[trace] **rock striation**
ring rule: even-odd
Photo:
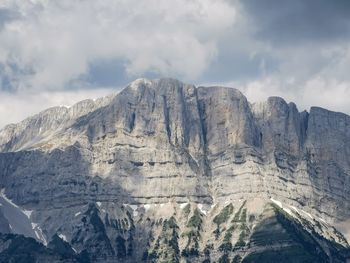
[[[138,79],[116,94],[95,101],[87,100],[70,107],[54,107],[16,124],[11,124],[0,131],[0,185],[6,198],[26,211],[33,211],[28,218],[41,231],[37,241],[57,240],[60,234],[75,251],[95,261],[128,262],[167,260],[171,263],[192,257],[192,262],[230,258],[241,261],[248,255],[264,251],[260,246],[248,249],[247,244],[257,242],[256,237],[266,232],[261,226],[254,232],[255,227],[267,223],[260,218],[273,218],[271,222],[293,233],[302,227],[313,239],[306,235],[305,252],[308,246],[319,247],[326,254],[298,255],[302,257],[333,258],[337,263],[346,257],[333,250],[330,240],[348,247],[346,239],[331,226],[350,219],[350,116],[315,107],[300,113],[294,103],[287,104],[282,98],[271,97],[265,102],[251,104],[239,90],[223,87],[197,87],[172,79],[160,79],[156,80]],[[5,213],[0,213],[0,227],[8,234],[10,223]],[[290,234],[291,241],[285,246],[296,248],[295,234]],[[242,220],[234,219],[235,213],[239,216],[246,209]],[[215,250],[227,242],[229,249]],[[226,220],[216,219],[223,210]],[[278,200],[280,206],[271,205],[272,200]],[[296,223],[288,226],[287,219]],[[240,243],[234,248],[233,240]],[[282,212],[288,216],[276,216]],[[209,258],[207,251],[213,252]]]

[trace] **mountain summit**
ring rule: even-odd
[[[172,79],[160,79],[156,80],[138,79],[116,94],[96,100],[86,100],[69,107],[56,107],[48,109],[17,124],[8,125],[0,131],[0,186],[2,190],[0,198],[0,262],[6,262],[30,255],[34,262],[281,262],[345,262],[350,256],[350,249],[345,237],[350,231],[350,116],[312,106],[309,112],[299,112],[294,102],[288,104],[280,97],[271,97],[265,102],[251,104],[239,90],[225,87],[197,87]]]

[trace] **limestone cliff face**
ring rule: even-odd
[[[103,191],[100,185],[109,180],[128,194],[122,198],[131,198],[140,203],[194,200],[204,203],[212,203],[214,199],[222,197],[240,198],[240,195],[259,195],[279,197],[295,205],[305,206],[330,217],[342,219],[349,217],[350,192],[349,188],[350,117],[344,114],[332,112],[319,108],[311,108],[310,113],[298,111],[294,103],[287,104],[282,98],[272,97],[265,102],[251,105],[237,89],[219,87],[195,87],[172,79],[150,80],[141,79],[132,83],[118,94],[98,101],[84,101],[70,108],[61,107],[49,109],[18,124],[8,126],[0,132],[2,173],[2,186],[17,202],[26,203],[32,199],[38,201],[56,199],[39,188],[50,187],[50,193],[66,195],[70,185],[51,187],[45,184],[38,184],[35,193],[28,192],[22,199],[23,189],[7,186],[6,181],[16,184],[20,181],[23,188],[31,186],[22,180],[36,180],[43,182],[51,175],[58,184],[62,184],[61,177],[67,176],[68,181],[78,178],[72,174],[81,175],[89,181],[99,180],[96,191]],[[121,198],[113,191],[108,194]],[[71,162],[72,158],[79,162]]]
[[[207,212],[199,217],[214,216],[213,207],[257,198],[267,202],[272,198],[321,218],[329,223],[350,219],[350,117],[344,114],[332,112],[319,108],[311,108],[310,112],[299,112],[294,103],[287,104],[282,98],[272,97],[265,102],[250,104],[241,92],[233,88],[217,87],[196,87],[171,79],[150,80],[138,79],[117,94],[96,101],[86,100],[70,108],[60,107],[49,109],[18,124],[9,125],[0,131],[0,185],[7,197],[24,209],[33,210],[30,219],[41,227],[44,236],[49,239],[60,231],[74,234],[67,239],[75,249],[82,251],[89,243],[76,228],[82,220],[75,214],[86,210],[86,217],[102,221],[98,238],[106,257],[115,257],[116,238],[120,236],[116,230],[110,230],[113,220],[127,220],[124,227],[130,230],[136,219],[142,221],[141,215],[150,205],[173,204],[171,209],[164,210],[159,217],[170,217],[173,205],[189,203],[204,206]],[[87,236],[94,235],[94,224],[86,220],[82,226]],[[121,209],[125,204],[144,208],[135,214],[135,209]],[[59,217],[62,210],[69,224],[63,225]],[[88,204],[97,202],[102,204],[104,213],[99,206],[92,207]],[[133,243],[124,234],[124,245]],[[145,232],[153,227],[147,226]],[[136,227],[133,231],[142,231]],[[140,246],[147,246],[140,241]]]

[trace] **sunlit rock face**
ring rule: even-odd
[[[46,110],[17,124],[9,125],[0,131],[0,184],[5,198],[24,211],[33,211],[27,219],[36,225],[37,240],[48,243],[60,236],[82,257],[125,262],[143,258],[151,262],[166,260],[170,253],[179,260],[191,257],[193,262],[207,260],[205,249],[213,250],[225,243],[224,231],[213,220],[228,204],[232,204],[231,213],[223,224],[236,229],[229,236],[230,242],[249,243],[256,226],[263,223],[259,215],[279,214],[269,212],[271,200],[277,200],[296,213],[291,216],[306,229],[304,219],[315,227],[319,221],[326,226],[319,234],[324,238],[346,243],[338,232],[330,233],[331,225],[350,218],[350,116],[314,107],[308,112],[299,112],[294,103],[287,104],[282,98],[271,97],[265,102],[251,104],[239,90],[223,87],[197,87],[171,79],[148,80],[139,78],[118,93],[95,101],[87,100],[70,107],[57,107]],[[245,200],[245,223],[241,230],[246,227],[244,238],[240,238],[234,218]],[[233,259],[238,254],[242,259],[252,252],[246,247],[240,252],[222,250],[211,257],[217,260],[225,255]],[[9,215],[0,212],[0,230],[11,232]],[[170,239],[175,231],[179,236],[171,246],[163,244],[163,238]],[[186,233],[194,227],[198,236],[189,238]],[[201,224],[193,227],[191,217]],[[191,208],[187,213],[183,210],[188,204]],[[170,250],[165,254],[159,248]],[[305,217],[305,212],[315,218]],[[23,234],[18,229],[12,233]],[[190,250],[193,245],[197,253]],[[253,200],[258,200],[255,206]]]

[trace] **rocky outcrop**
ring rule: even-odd
[[[214,206],[223,207],[230,203],[258,198],[265,204],[272,198],[320,218],[330,224],[350,218],[350,158],[350,117],[344,114],[332,112],[319,108],[311,108],[310,112],[299,112],[295,104],[285,102],[282,98],[272,97],[265,102],[250,104],[241,92],[233,88],[217,87],[196,87],[171,79],[150,80],[138,79],[117,94],[96,101],[86,100],[69,108],[61,107],[53,108],[29,118],[18,124],[10,125],[0,131],[0,186],[7,198],[24,209],[32,212],[29,219],[41,228],[43,236],[49,241],[55,234],[64,233],[69,243],[80,253],[85,250],[106,260],[141,258],[144,251],[135,250],[135,246],[145,249],[151,255],[167,260],[170,254],[177,258],[181,249],[189,257],[195,247],[202,258],[206,245],[215,247],[221,243],[216,240],[210,240],[199,226],[185,220],[206,222],[206,217],[214,217]],[[206,213],[193,210],[187,216],[178,217],[178,204],[188,204],[204,207]],[[186,230],[192,233],[185,245],[174,233]],[[167,209],[160,209],[149,214],[146,209],[156,205],[166,205]],[[166,246],[168,252],[164,254],[165,247],[158,244],[170,239],[178,240]],[[5,213],[2,228],[7,229]],[[211,222],[206,228],[214,228],[215,223]],[[152,238],[141,238],[151,234]],[[166,226],[160,219],[167,220]],[[159,235],[159,241],[153,235]]]
[[[114,96],[112,95],[95,100],[85,100],[76,104],[71,107],[61,106],[50,108],[38,114],[28,118],[17,124],[12,124],[8,125],[0,131],[0,150],[3,152],[17,151],[30,148],[34,145],[49,144],[49,140],[56,135],[56,132],[67,126],[71,125],[76,119],[93,111],[108,104]]]

